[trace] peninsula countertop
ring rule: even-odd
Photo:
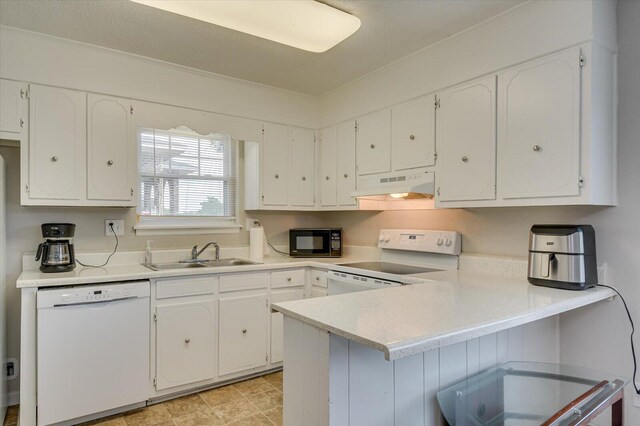
[[[277,303],[272,305],[272,309],[303,322],[383,352],[386,360],[394,360],[510,328],[562,313],[613,297],[615,293],[608,288],[600,287],[579,291],[561,290],[531,285],[524,279],[508,278],[465,270],[417,274],[412,277],[424,279],[422,283],[417,284],[310,299]]]

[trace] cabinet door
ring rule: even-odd
[[[357,149],[357,163],[358,175],[363,175],[388,172],[391,170],[391,109],[386,109],[362,117],[357,119],[357,133],[356,137]]]
[[[82,92],[36,85],[30,85],[29,116],[29,198],[36,199],[79,200],[84,197],[86,181],[86,94]]]
[[[320,158],[321,159],[319,176],[320,182],[320,205],[324,207],[336,206],[337,202],[337,184],[336,173],[337,167],[336,163],[337,155],[336,150],[337,146],[336,135],[336,125],[322,130],[320,149],[321,153]]]
[[[271,328],[270,361],[272,364],[284,361],[283,360],[283,314],[276,312],[271,312]],[[288,292],[273,294],[272,297],[271,303],[275,303],[294,300],[299,300],[304,298],[303,290],[297,290]]]
[[[499,191],[503,198],[523,198],[579,195],[580,153],[581,68],[579,63],[580,49],[576,48],[562,53],[543,58],[505,71],[499,75],[499,143]]]
[[[337,182],[337,202],[338,206],[356,206],[356,199],[350,195],[356,190],[356,134],[354,121],[342,122],[336,126],[336,147],[337,157],[336,161],[337,169],[337,174],[336,178]]]
[[[288,205],[289,175],[289,148],[290,144],[289,139],[289,127],[276,124],[264,123],[263,156],[263,205],[284,206]]]
[[[315,134],[313,130],[300,128],[291,128],[291,169],[290,180],[291,184],[290,199],[290,204],[294,206],[314,207],[315,203]]]
[[[392,154],[393,170],[402,170],[435,165],[435,111],[433,94],[397,106],[392,109]]]
[[[26,120],[26,106],[27,102],[26,97],[26,84],[14,81],[0,79],[0,132],[5,133],[13,133],[17,136],[23,131]]]
[[[220,300],[219,329],[219,375],[225,375],[266,365],[267,345],[267,300],[266,295],[239,297]]]
[[[135,141],[130,139],[131,133],[130,123],[131,109],[130,101],[111,97],[93,94],[88,94],[88,127],[87,131],[88,141],[87,149],[88,167],[88,177],[87,198],[94,200],[110,200],[133,201],[133,180],[136,168]]]
[[[157,306],[157,325],[156,376],[157,380],[156,389],[160,390],[176,386],[212,379],[215,375],[215,301],[185,303]]]
[[[439,96],[440,106],[437,110],[437,141],[439,156],[436,177],[438,181],[439,201],[484,200],[495,199],[495,160],[496,138],[496,77],[492,76],[447,90]]]

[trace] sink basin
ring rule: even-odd
[[[143,264],[143,266],[155,271],[175,269],[185,269],[200,268],[208,266],[203,263],[190,263],[172,262],[167,263],[149,264]]]
[[[211,260],[195,262],[176,262],[160,263],[147,265],[143,264],[146,267],[155,271],[175,269],[207,268],[223,267],[228,266],[255,265],[260,263],[244,259],[234,258],[228,258],[230,259]]]

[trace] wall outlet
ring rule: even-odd
[[[18,360],[14,358],[8,358],[5,363],[6,372],[5,372],[7,380],[12,380],[16,379],[19,375]]]
[[[246,224],[245,222],[246,228],[245,228],[247,231],[256,226],[255,223],[257,220],[258,219],[250,218],[246,218]]]
[[[119,236],[123,236],[124,234],[124,220],[120,220],[106,219],[105,222],[105,235],[108,236],[113,236],[113,232],[111,230],[110,224],[113,224],[113,231],[114,229],[116,235]]]

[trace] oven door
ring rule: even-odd
[[[328,295],[332,295],[363,291],[398,286],[402,285],[400,283],[391,281],[383,280],[362,276],[333,271],[329,271],[328,282]]]
[[[290,230],[290,255],[296,257],[329,257],[331,254],[331,230]]]

